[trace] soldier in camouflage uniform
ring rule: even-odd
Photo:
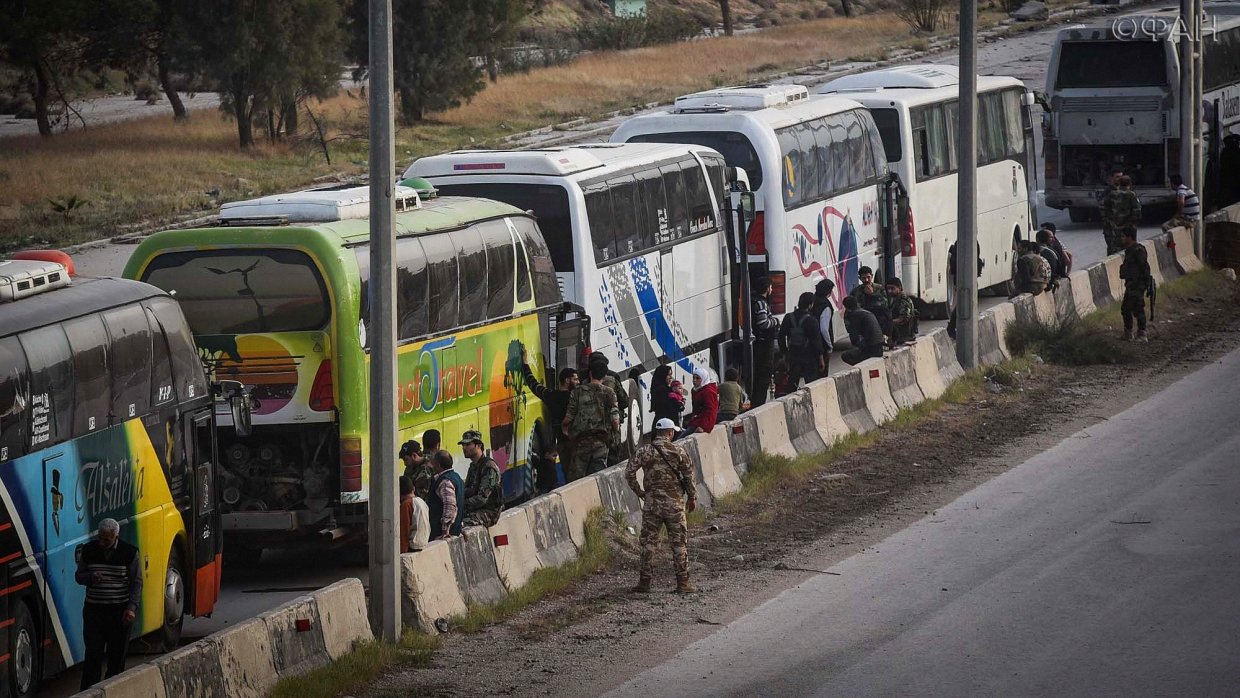
[[[602,383],[607,374],[606,365],[600,362],[592,362],[589,367],[590,382],[576,386],[570,396],[567,412],[562,423],[562,429],[572,442],[572,456],[565,473],[566,481],[572,481],[606,468],[610,444],[619,430],[619,412],[614,391]]]
[[[1124,246],[1124,258],[1120,268],[1120,276],[1125,285],[1121,308],[1124,330],[1123,339],[1128,340],[1133,339],[1133,326],[1135,318],[1138,331],[1135,339],[1140,342],[1148,342],[1146,333],[1147,321],[1144,306],[1144,299],[1152,283],[1151,271],[1145,247],[1137,243],[1135,230],[1127,229],[1120,235]]]
[[[1139,224],[1142,214],[1141,204],[1137,195],[1131,188],[1132,183],[1131,178],[1121,174],[1118,178],[1118,186],[1107,193],[1102,205],[1103,231],[1108,256],[1121,251],[1120,235],[1127,229],[1135,230]]]
[[[893,328],[890,338],[890,346],[893,348],[905,342],[913,341],[918,334],[918,312],[912,298],[904,294],[902,283],[899,278],[893,277],[886,282],[886,291]]]
[[[465,525],[478,525],[490,527],[497,523],[503,507],[503,496],[500,469],[496,462],[487,455],[480,432],[472,429],[464,433],[460,443],[466,457],[471,461],[465,482]]]
[[[628,409],[630,405],[630,399],[624,387],[621,377],[609,368],[609,360],[606,355],[599,351],[594,351],[589,355],[588,365],[601,363],[606,373],[602,380],[603,385],[614,392],[619,413],[619,420],[621,425],[625,424]],[[609,444],[608,464],[614,464],[626,459],[630,455],[626,444],[621,443],[621,435],[618,430]]]
[[[653,573],[653,559],[659,545],[660,530],[666,527],[668,540],[672,550],[677,580],[676,592],[685,593],[696,591],[689,581],[688,562],[686,509],[689,513],[696,509],[696,489],[693,466],[687,455],[672,439],[677,430],[673,422],[667,418],[659,420],[655,427],[655,438],[651,444],[641,447],[629,461],[626,470],[626,478],[630,487],[644,503],[642,517],[640,579],[633,592],[649,592]],[[638,469],[643,472],[644,490],[637,478]]]

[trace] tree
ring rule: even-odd
[[[730,0],[719,0],[722,17],[723,28],[726,36],[733,36],[733,23],[730,5]]]
[[[64,100],[63,94],[57,95],[59,77],[77,72],[81,66],[83,40],[77,28],[85,12],[85,5],[77,0],[64,0],[53,3],[46,0],[7,0],[0,4],[0,59],[16,67],[21,71],[34,104],[36,122],[41,137],[53,136],[51,105],[54,99]]]
[[[499,59],[501,51],[511,46],[520,22],[528,16],[537,12],[545,6],[547,0],[469,0],[476,18],[473,41],[481,50],[489,79],[493,82],[497,82],[499,71]]]
[[[286,125],[291,114],[295,121],[296,106],[309,96],[326,97],[338,90],[341,57],[344,39],[339,3],[335,0],[215,0],[197,4],[190,18],[193,37],[201,47],[204,72],[220,85],[221,109],[231,113],[237,124],[240,147],[247,148],[254,144],[253,127],[256,122],[265,127],[271,138],[278,138],[281,124]],[[283,116],[277,123],[276,114]]]

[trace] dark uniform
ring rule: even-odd
[[[83,614],[83,636],[85,651],[80,688],[85,690],[99,681],[103,662],[106,658],[108,678],[124,672],[131,625],[125,618],[126,611],[138,612],[143,584],[138,548],[118,538],[112,546],[104,547],[97,539],[79,547],[75,579],[87,588]]]
[[[567,426],[569,437],[572,441],[572,458],[565,472],[566,479],[572,481],[606,468],[610,445],[620,417],[614,390],[600,383],[591,382],[579,385],[571,394],[563,424]]]
[[[1147,322],[1144,306],[1144,298],[1152,282],[1150,266],[1148,262],[1146,247],[1135,242],[1124,249],[1124,258],[1120,268],[1120,277],[1126,282],[1121,307],[1121,313],[1125,329],[1125,337],[1131,339],[1134,319],[1137,325],[1139,338],[1145,338]]]
[[[913,340],[918,334],[918,313],[913,299],[906,295],[900,295],[889,298],[889,313],[892,320],[891,342],[892,346]]]
[[[883,356],[884,338],[880,324],[871,311],[860,309],[846,311],[844,317],[845,325],[854,348],[845,351],[842,356],[843,360],[850,366],[855,365],[868,358],[878,358]]]
[[[541,385],[528,364],[523,364],[523,369],[525,386],[545,404],[550,422],[553,426],[550,430],[551,446],[555,446],[560,456],[561,463],[567,464],[571,458],[571,441],[563,438],[559,426],[562,422],[567,411],[570,391]],[[557,485],[554,464],[544,458],[540,460],[536,474],[538,491],[550,492]]]
[[[758,407],[766,402],[770,390],[774,367],[775,344],[780,325],[778,320],[773,316],[769,302],[765,297],[757,296],[753,298],[752,320],[753,346],[753,373],[751,380],[750,396],[752,407]]]
[[[860,284],[849,293],[852,297],[856,298],[861,309],[866,310],[873,314],[884,334],[889,336],[892,332],[892,319],[890,313],[888,300],[884,288],[875,283]]]
[[[696,489],[693,466],[687,455],[679,446],[660,435],[650,444],[639,449],[626,466],[626,479],[630,487],[644,503],[640,538],[641,548],[641,559],[639,588],[648,587],[653,574],[655,554],[658,548],[660,531],[665,528],[672,551],[679,591],[692,590],[688,586],[688,566],[686,502],[696,504]],[[643,473],[643,485],[638,483],[637,473],[640,469]]]
[[[778,338],[780,350],[786,354],[789,370],[789,380],[793,386],[798,386],[802,377],[807,384],[819,378],[819,368],[823,351],[818,319],[809,311],[798,309],[784,316]]]
[[[503,507],[503,495],[499,465],[489,456],[483,455],[477,460],[470,463],[465,482],[465,525],[478,525],[490,527],[497,523]]]
[[[1102,206],[1103,232],[1108,255],[1118,253],[1122,248],[1120,240],[1120,234],[1127,229],[1135,230],[1140,222],[1142,211],[1138,195],[1130,189],[1114,188],[1107,193]]]

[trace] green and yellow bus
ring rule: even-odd
[[[421,439],[426,429],[438,428],[463,473],[468,465],[455,442],[466,429],[480,430],[503,473],[505,496],[510,502],[533,494],[532,464],[547,436],[542,403],[524,389],[520,358],[525,347],[536,375],[547,368],[546,350],[558,328],[561,346],[584,334],[566,331],[577,319],[567,317],[547,246],[532,216],[509,205],[483,199],[448,197],[420,201],[413,191],[400,186],[394,226],[396,233],[397,298],[376,300],[369,297],[370,251],[365,188],[315,190],[242,202],[221,211],[221,227],[160,232],[144,241],[131,257],[124,274],[166,290],[180,302],[210,374],[239,381],[251,389],[253,432],[243,439],[221,430],[221,503],[229,553],[256,560],[262,549],[319,541],[358,542],[364,537],[370,462],[398,454],[371,454],[368,447],[369,304],[394,301],[397,319],[400,440]],[[566,348],[560,355],[576,360],[578,354]]]

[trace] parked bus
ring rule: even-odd
[[[365,533],[371,459],[395,459],[398,455],[369,453],[368,379],[370,303],[370,252],[366,187],[315,190],[240,202],[221,211],[220,227],[161,232],[138,245],[124,274],[167,290],[180,302],[200,352],[213,375],[238,380],[253,390],[253,431],[246,439],[221,433],[221,505],[230,554],[257,560],[263,548],[308,544],[361,542]],[[397,188],[396,239],[397,297],[380,301],[395,304],[398,339],[399,439],[421,439],[426,429],[438,428],[461,473],[469,466],[456,442],[465,430],[479,429],[503,473],[504,497],[510,501],[532,494],[531,457],[540,453],[544,417],[541,403],[523,389],[522,348],[528,349],[533,371],[544,370],[551,325],[565,316],[546,243],[532,217],[517,208],[489,200],[447,197],[421,202],[413,189]]]
[[[872,71],[840,78],[816,88],[816,92],[847,97],[866,106],[878,128],[889,167],[899,178],[908,201],[900,203],[897,223],[900,248],[899,273],[906,291],[927,304],[930,316],[945,317],[951,287],[947,267],[948,249],[957,239],[958,174],[957,143],[959,72],[955,65],[914,65]],[[1036,191],[1033,134],[1029,109],[1034,97],[1016,78],[979,76],[978,83],[976,230],[984,266],[979,283],[982,287],[1005,285],[1012,278],[1014,241],[1030,238],[1036,227],[1031,195]]]
[[[669,110],[631,118],[612,135],[613,142],[693,143],[719,151],[729,165],[743,170],[754,193],[756,214],[743,239],[750,277],[768,276],[773,283],[772,310],[779,315],[792,309],[800,292],[811,291],[820,279],[833,278],[837,304],[858,282],[859,266],[873,266],[881,277],[894,248],[889,223],[892,192],[878,131],[869,113],[856,101],[833,97],[811,97],[805,87],[796,85],[760,85],[707,91],[679,97]],[[837,333],[842,334],[842,322],[837,322]]]
[[[1176,189],[1169,183],[1169,175],[1180,172],[1180,114],[1185,102],[1181,94],[1178,38],[1188,30],[1173,12],[1150,15],[1122,17],[1097,25],[1059,30],[1048,66],[1046,90],[1048,112],[1043,119],[1046,205],[1067,210],[1072,221],[1083,222],[1097,217],[1101,194],[1114,168],[1121,168],[1133,181],[1133,187],[1143,204],[1173,204]],[[1240,22],[1235,5],[1206,3],[1201,37],[1193,37],[1203,49],[1203,104],[1200,110],[1210,184],[1217,182],[1219,154],[1224,136],[1240,132]],[[1218,188],[1207,186],[1206,197]]]
[[[120,279],[71,278],[63,265],[45,262],[0,260],[0,564],[0,656],[8,696],[33,696],[40,680],[84,660],[83,615],[85,588],[75,580],[77,548],[92,539],[102,518],[118,520],[122,539],[138,547],[142,558],[143,592],[131,637],[155,633],[165,649],[177,647],[184,617],[210,614],[219,595],[221,542],[216,493],[213,395],[180,308],[165,292],[146,284]]]
[[[668,361],[686,385],[697,366],[708,366],[723,374],[723,355],[731,326],[731,274],[725,222],[727,203],[727,166],[718,152],[692,145],[634,144],[600,144],[525,151],[462,151],[422,158],[411,165],[405,176],[426,178],[444,194],[476,196],[499,200],[533,212],[551,248],[552,260],[566,299],[583,307],[591,320],[591,349],[605,353],[612,369],[627,375],[630,404],[625,440],[633,444],[652,423],[647,389],[642,389],[639,376]]]

